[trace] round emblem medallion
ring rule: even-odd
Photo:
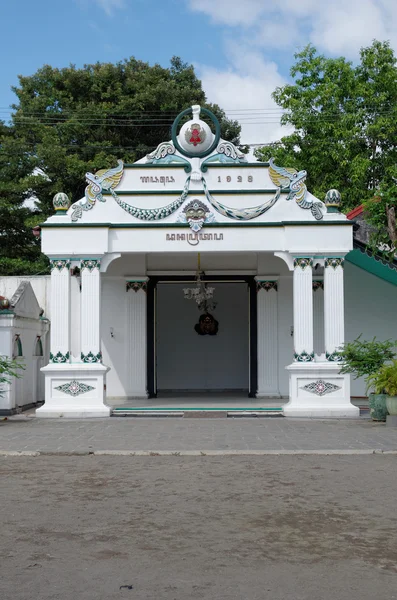
[[[177,150],[182,154],[190,158],[197,157],[201,158],[206,156],[212,152],[216,147],[220,138],[220,125],[218,120],[212,112],[197,105],[180,113],[174,122],[172,129],[172,140]],[[215,126],[215,135],[211,130],[210,126],[200,118],[200,112],[209,117]],[[178,126],[183,117],[191,113],[193,118],[183,124],[177,136]]]

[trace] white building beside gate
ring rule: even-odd
[[[71,206],[64,193],[54,198],[56,214],[42,225],[42,250],[51,260],[51,362],[41,370],[45,373],[45,404],[35,412],[38,417],[109,416],[109,403],[126,405],[133,398],[148,406],[155,396],[196,393],[216,397],[216,393],[236,394],[250,407],[250,399],[289,398],[283,409],[285,416],[326,417],[355,417],[360,411],[350,403],[350,377],[339,374],[338,349],[344,341],[344,287],[345,257],[352,249],[352,222],[338,211],[339,193],[330,191],[325,205],[305,188],[306,173],[269,163],[250,163],[232,144],[221,139],[219,123],[210,111],[194,106],[180,114],[173,125],[172,141],[161,143],[155,151],[132,165],[118,161],[117,167],[87,175],[86,197]]]

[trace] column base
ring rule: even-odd
[[[104,404],[105,396],[104,388],[105,376],[109,368],[101,364],[69,363],[55,364],[51,363],[41,369],[45,376],[45,402],[43,406],[36,410],[36,418],[82,418],[105,417],[110,416],[110,408]]]
[[[294,363],[286,367],[289,373],[289,401],[283,408],[283,412],[286,417],[329,418],[359,418],[359,408],[352,405],[350,401],[350,375],[340,375],[340,364],[329,362],[309,362],[307,363]]]
[[[282,397],[279,391],[264,391],[258,390],[255,397],[258,399],[275,398],[279,399],[280,398]]]

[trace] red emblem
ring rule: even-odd
[[[191,144],[195,147],[200,144],[204,142],[206,137],[206,133],[198,123],[194,123],[190,128],[186,130],[185,137],[186,141]]]

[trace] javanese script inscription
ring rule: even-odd
[[[189,244],[194,246],[198,245],[202,241],[223,241],[223,234],[211,233],[201,233],[180,233],[166,234],[166,241],[185,241]]]
[[[172,176],[142,176],[140,177],[141,183],[159,183],[164,185],[167,183],[174,183],[175,181],[174,177]]]

